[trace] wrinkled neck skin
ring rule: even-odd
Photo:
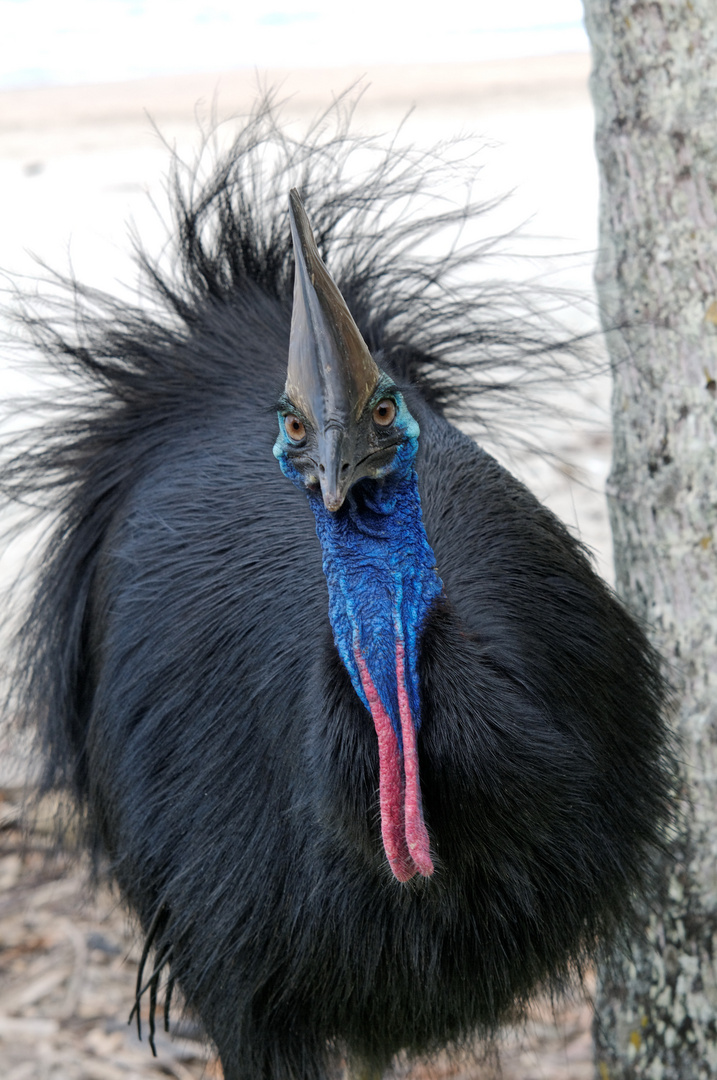
[[[336,645],[357,694],[373,717],[379,746],[382,837],[389,864],[398,881],[408,881],[418,873],[428,878],[434,871],[422,810],[416,739],[420,724],[420,699],[417,668],[420,636],[429,610],[442,594],[443,588],[423,524],[415,468],[416,439],[409,439],[398,449],[389,474],[378,480],[363,480],[354,485],[339,512],[327,511],[319,492],[308,492],[323,553],[323,567],[329,589],[329,613]],[[284,471],[296,482],[290,468]]]

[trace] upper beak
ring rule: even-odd
[[[324,504],[328,510],[334,512],[339,510],[345,500],[350,484],[352,473],[347,443],[347,434],[344,427],[335,423],[328,426],[319,438],[319,480]]]

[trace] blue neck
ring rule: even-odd
[[[417,666],[420,635],[429,610],[444,590],[435,568],[435,558],[424,531],[416,474],[413,465],[415,447],[410,440],[399,449],[389,475],[379,480],[362,480],[354,486],[341,510],[334,513],[326,510],[319,492],[309,495],[323,552],[323,567],[329,589],[329,611],[335,642],[357,694],[371,712],[356,663],[358,649],[392,724],[399,746],[403,750],[397,684],[397,647],[401,645],[405,656],[405,684],[415,730],[421,725]]]

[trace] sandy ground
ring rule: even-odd
[[[532,272],[538,278],[589,294],[596,237],[597,178],[592,152],[592,116],[587,89],[589,57],[580,55],[469,65],[227,74],[146,80],[129,83],[0,93],[0,265],[9,304],[13,287],[33,291],[39,270],[31,255],[110,291],[132,287],[135,272],[128,258],[127,221],[132,219],[149,248],[163,239],[153,203],[161,205],[169,142],[191,158],[198,144],[198,120],[246,115],[260,87],[278,86],[288,124],[307,124],[349,85],[360,82],[364,89],[353,118],[359,130],[390,135],[403,120],[403,137],[425,147],[457,134],[482,151],[479,188],[486,198],[513,190],[491,225],[497,234],[525,221],[526,249],[540,258]],[[24,849],[17,830],[19,790],[17,747],[0,727],[0,1076],[5,1080],[131,1080],[168,1075],[183,1079],[220,1074],[190,1025],[182,1026],[177,1039],[159,1038],[156,1061],[127,1025],[139,952],[134,934],[113,896],[88,894],[82,868],[45,859],[45,832],[38,830]],[[518,469],[591,547],[604,573],[610,574],[609,536],[601,491],[609,459],[606,409],[608,388],[604,379],[585,389],[585,417],[578,425],[557,424],[547,439],[567,464],[556,471],[537,458],[518,461]],[[570,1005],[555,1018],[540,1008],[524,1032],[507,1033],[500,1060],[504,1080],[587,1080],[591,1075],[588,1005]],[[0,393],[4,399],[29,384],[10,347],[0,361]],[[499,1075],[495,1063],[464,1073],[475,1078]],[[504,272],[513,273],[514,260],[508,259]],[[3,333],[14,333],[5,319]]]

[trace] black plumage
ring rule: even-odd
[[[145,969],[153,1002],[161,973],[174,982],[217,1046],[228,1080],[319,1080],[344,1058],[374,1070],[386,1069],[395,1053],[427,1054],[489,1033],[539,988],[556,988],[619,933],[650,881],[651,858],[669,814],[671,774],[659,662],[640,628],[595,574],[580,544],[517,480],[446,418],[460,409],[485,423],[495,400],[514,392],[505,372],[541,379],[562,349],[517,315],[512,292],[458,280],[477,248],[432,260],[419,247],[443,227],[474,217],[475,207],[419,220],[392,211],[422,189],[427,160],[392,150],[358,181],[347,164],[373,148],[342,134],[290,142],[266,108],[256,114],[202,186],[175,176],[176,264],[167,273],[140,253],[151,300],[136,309],[71,282],[72,306],[23,319],[71,387],[44,408],[59,410],[6,458],[2,484],[10,497],[50,513],[54,523],[20,637],[15,692],[43,741],[47,786],[70,787],[90,843],[138,917],[155,955]],[[376,733],[333,644],[320,549],[307,499],[284,479],[271,453],[289,346],[293,264],[285,202],[291,182],[302,188],[321,249],[372,353],[400,388],[421,429],[417,468],[425,526],[446,591],[422,627],[419,669],[423,721],[419,736],[421,789],[436,873],[401,884],[391,875],[381,843]]]

